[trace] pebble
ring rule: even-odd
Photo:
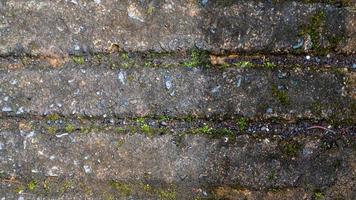
[[[13,80],[12,81],[11,79],[10,84],[15,85],[19,82],[15,79]]]
[[[297,49],[302,47],[304,43],[304,39],[303,38],[299,38],[296,44],[292,46],[293,49]]]
[[[165,86],[167,90],[170,90],[171,89],[173,85],[172,82],[172,78],[170,76],[166,76],[164,77],[165,81]]]
[[[265,111],[268,113],[272,113],[273,111],[273,109],[271,108],[269,108]]]
[[[91,167],[87,165],[85,165],[83,166],[85,173],[91,173]]]
[[[221,87],[222,86],[218,86],[214,87],[211,91],[211,93],[215,93],[219,92],[219,91]]]
[[[307,60],[310,60],[311,57],[308,55],[305,57]]]
[[[125,84],[126,74],[126,72],[124,71],[120,71],[118,74],[118,80],[123,84]]]
[[[201,4],[204,6],[206,6],[207,5],[209,1],[207,0],[201,0]]]
[[[2,112],[11,112],[12,110],[12,108],[7,106],[6,106],[2,108]]]
[[[240,87],[241,86],[242,78],[243,77],[238,77],[236,83],[237,87]]]
[[[21,107],[17,109],[16,114],[19,115],[25,112],[23,107]]]
[[[279,71],[278,76],[279,79],[284,79],[289,77],[290,75],[290,73],[286,72]]]

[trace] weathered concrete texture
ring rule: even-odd
[[[58,113],[62,115],[101,116],[113,115],[123,117],[157,116],[182,117],[187,115],[201,117],[227,117],[241,115],[248,117],[260,117],[264,118],[277,117],[288,119],[308,118],[313,119],[327,118],[342,120],[355,120],[355,103],[353,82],[345,78],[355,73],[329,70],[325,71],[316,71],[303,69],[285,69],[273,70],[262,68],[254,68],[246,69],[238,68],[216,69],[178,67],[164,68],[136,68],[111,70],[107,68],[75,67],[70,66],[58,69],[36,69],[0,70],[0,105],[2,114],[17,115],[31,114],[36,115],[47,115],[51,113]]]
[[[234,142],[223,139],[211,139],[196,135],[181,136],[178,143],[175,135],[148,137],[143,134],[121,134],[104,130],[86,133],[73,132],[69,134],[60,133],[56,136],[39,130],[23,131],[14,129],[10,131],[2,130],[0,136],[1,197],[21,196],[30,198],[41,197],[70,198],[68,197],[100,199],[109,197],[123,199],[193,199],[197,197],[224,199],[271,199],[276,198],[309,199],[321,196],[327,199],[353,199],[355,183],[355,136],[338,134],[339,135],[307,134],[299,132],[297,136],[284,138],[279,135],[239,135]]]
[[[94,1],[74,0],[70,1],[58,0],[9,0],[1,2],[0,7],[1,22],[0,29],[0,56],[17,55],[23,54],[41,56],[65,56],[69,54],[87,54],[93,52],[113,51],[118,48],[130,51],[172,51],[188,49],[195,47],[217,53],[230,52],[252,52],[261,51],[273,53],[288,52],[304,52],[313,51],[317,53],[321,50],[334,51],[345,53],[355,53],[356,16],[353,7],[338,7],[334,5],[316,4],[304,4],[300,2],[286,1],[272,3],[272,1],[196,1],[189,0],[169,1],[136,1],[116,0]]]

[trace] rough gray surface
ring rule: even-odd
[[[318,72],[297,69],[273,70],[259,68],[243,69],[239,68],[217,69],[175,67],[169,68],[137,68],[112,70],[105,68],[93,68],[89,67],[69,67],[57,69],[36,69],[0,70],[0,101],[1,113],[20,116],[25,114],[42,115],[57,113],[67,116],[71,115],[94,116],[114,115],[122,117],[134,117],[166,115],[172,117],[183,117],[187,115],[202,117],[228,117],[236,115],[242,115],[248,117],[271,117],[276,116],[287,119],[308,118],[315,119],[336,117],[340,119],[354,118],[354,101],[353,97],[354,91],[347,91],[353,85],[348,85],[346,77],[353,75],[353,71],[345,74],[331,71]]]
[[[246,0],[0,0],[0,199],[106,199],[148,199],[161,200],[192,199],[257,200],[261,199],[288,200],[355,199],[356,148],[356,56],[356,27],[355,0],[276,0],[270,1]]]
[[[112,51],[117,46],[122,49],[132,51],[145,51],[149,50],[162,51],[174,51],[196,47],[217,53],[228,52],[253,52],[260,51],[273,53],[288,52],[294,52],[293,46],[298,43],[298,39],[305,37],[305,48],[301,48],[299,52],[308,52],[310,49],[307,44],[308,35],[300,36],[301,30],[305,27],[310,26],[317,31],[318,36],[311,34],[315,46],[336,48],[337,52],[348,53],[355,53],[355,37],[356,31],[354,7],[338,7],[334,5],[316,4],[304,4],[299,2],[285,1],[274,3],[267,1],[239,1],[232,4],[231,1],[213,1],[204,6],[198,1],[185,0],[173,1],[136,1],[116,0],[94,1],[75,0],[71,1],[53,0],[30,1],[26,0],[8,0],[1,2],[0,7],[1,22],[0,29],[0,55],[5,56],[10,55],[65,56],[69,54],[86,54],[94,52]],[[316,24],[314,23],[312,17],[321,13],[325,16]]]
[[[5,126],[0,133],[1,155],[1,172],[3,180],[0,191],[5,191],[1,197],[13,198],[14,196],[35,197],[72,197],[82,198],[86,197],[95,199],[109,197],[127,199],[153,198],[168,199],[192,199],[196,197],[211,197],[222,198],[227,195],[232,199],[238,199],[242,198],[257,199],[267,193],[272,193],[270,198],[291,194],[294,199],[299,199],[300,195],[307,199],[319,194],[331,199],[337,198],[352,199],[355,180],[355,162],[354,135],[325,135],[318,131],[306,136],[304,131],[298,132],[296,136],[286,138],[280,135],[238,135],[234,141],[223,139],[210,139],[204,136],[182,135],[168,135],[149,137],[140,131],[130,134],[121,134],[112,131],[98,130],[86,133],[77,131],[67,134],[60,132],[54,135],[39,129],[26,127],[26,121],[18,121],[22,125],[17,129],[12,127],[17,123],[2,121]],[[162,198],[162,192],[166,192],[175,198]],[[32,189],[29,183],[36,181],[36,185]],[[344,181],[349,181],[344,186]],[[43,184],[47,184],[46,189]]]

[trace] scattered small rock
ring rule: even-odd
[[[91,167],[87,165],[85,165],[83,166],[85,173],[89,174],[87,173],[91,173]]]
[[[299,38],[296,44],[292,46],[293,49],[297,49],[302,47],[304,43],[304,39],[303,38]]]
[[[289,72],[285,72],[279,71],[278,76],[279,79],[284,79],[289,77],[290,75],[290,73]]]
[[[8,106],[4,106],[2,109],[2,112],[12,112],[12,108]]]
[[[125,84],[126,74],[126,72],[124,71],[120,71],[118,74],[118,80],[123,84]]]

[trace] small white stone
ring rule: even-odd
[[[91,167],[87,165],[82,166],[84,167],[85,174],[86,173],[91,173]]]
[[[4,101],[8,101],[9,99],[9,97],[7,96],[3,98]]]
[[[10,84],[15,85],[19,82],[15,79],[13,80],[12,81],[11,79]]]
[[[311,57],[308,55],[306,57],[307,60],[310,60]]]
[[[11,112],[12,110],[12,108],[8,106],[4,106],[2,109],[3,112]]]
[[[20,114],[24,113],[24,108],[23,107],[19,107],[16,113],[16,114]]]
[[[120,71],[118,75],[118,80],[123,84],[125,84],[126,72],[122,71]]]
[[[93,1],[97,4],[100,4],[101,2],[101,0],[95,0]]]

